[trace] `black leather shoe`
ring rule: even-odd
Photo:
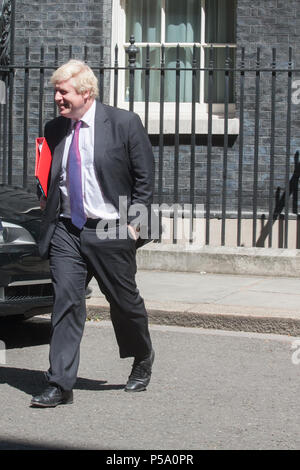
[[[135,359],[133,365],[132,370],[124,390],[127,392],[135,392],[144,391],[148,385],[150,381],[152,369],[152,365],[154,361],[155,354],[152,348],[151,354],[146,358],[142,360]]]
[[[54,385],[49,385],[42,394],[33,397],[31,401],[31,406],[36,407],[55,407],[62,404],[69,404],[73,403],[73,391],[64,391],[61,387]]]

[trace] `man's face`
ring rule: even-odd
[[[79,94],[71,84],[71,79],[60,82],[55,85],[55,101],[58,107],[61,116],[75,120],[79,120],[85,113],[88,107],[89,101],[89,92],[85,92],[84,94]]]

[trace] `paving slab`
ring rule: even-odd
[[[176,272],[153,270],[139,270],[136,277],[138,287],[144,299],[149,315],[150,322],[162,324],[216,328],[244,331],[252,331],[268,333],[289,334],[295,336],[300,335],[300,279],[285,277],[279,277],[202,273]],[[109,306],[104,296],[98,288],[97,282],[93,279],[90,284],[92,291],[92,296],[87,302],[88,318],[109,318]]]

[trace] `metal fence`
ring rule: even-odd
[[[165,61],[165,46],[161,47],[160,64],[154,66],[150,62],[150,45],[145,50],[145,64],[137,64],[138,49],[132,37],[126,51],[128,60],[125,66],[119,65],[119,51],[116,46],[113,66],[104,62],[103,47],[99,47],[99,57],[90,56],[89,49],[85,46],[81,55],[71,47],[54,47],[52,55],[42,47],[38,52],[26,48],[24,64],[11,64],[0,67],[3,94],[0,109],[0,172],[2,183],[32,188],[34,184],[34,137],[43,135],[44,122],[58,115],[48,79],[53,70],[68,58],[74,57],[83,59],[93,68],[99,79],[100,101],[118,106],[120,74],[126,72],[128,76],[129,93],[127,97],[129,110],[136,110],[135,83],[138,70],[143,72],[144,107],[143,112],[144,125],[148,131],[151,112],[150,86],[154,72],[159,74],[158,131],[150,135],[153,145],[156,160],[155,201],[159,206],[167,201],[176,205],[167,212],[172,221],[172,241],[176,244],[178,220],[185,215],[184,204],[188,204],[191,211],[188,240],[192,242],[196,219],[203,217],[205,230],[204,244],[211,245],[212,221],[218,218],[220,225],[219,245],[226,245],[227,226],[229,218],[236,220],[235,246],[243,246],[242,227],[243,220],[251,220],[252,246],[273,245],[273,227],[277,219],[283,221],[283,229],[280,246],[288,247],[290,221],[298,219],[298,182],[300,173],[297,150],[299,144],[297,110],[298,99],[297,90],[299,70],[294,66],[291,47],[285,60],[276,61],[276,49],[272,49],[270,56],[260,49],[247,55],[244,48],[235,50],[235,60],[232,60],[232,52],[226,46],[224,65],[216,64],[216,49],[207,46],[207,61],[200,66],[198,44],[192,47],[192,66],[181,66],[179,45],[175,67],[167,67]],[[166,72],[174,72],[175,88],[174,113],[174,132],[166,135],[164,131],[166,102],[165,98]],[[182,102],[180,94],[181,80],[185,72],[189,72],[191,93],[189,132],[181,133],[180,128]],[[206,130],[202,133],[197,130],[199,93],[199,77],[202,72],[205,92],[203,101],[206,111],[200,118],[206,120]],[[220,82],[220,76],[223,81],[222,113],[215,114],[214,107],[216,80]],[[234,102],[235,116],[239,121],[239,129],[235,135],[231,134],[230,127],[232,113],[230,100]],[[223,133],[216,135],[214,131],[214,122],[222,121]],[[260,220],[266,221],[260,230],[258,225]]]

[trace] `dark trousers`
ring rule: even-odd
[[[75,384],[78,370],[80,344],[86,319],[85,288],[94,275],[100,288],[110,305],[111,318],[119,348],[120,357],[138,357],[142,358],[150,354],[152,346],[148,326],[148,319],[143,300],[140,295],[135,282],[136,266],[136,252],[135,241],[128,237],[121,239],[118,230],[116,240],[109,237],[105,239],[97,237],[95,228],[84,227],[80,232],[67,218],[59,221],[51,241],[50,252],[50,267],[54,291],[54,304],[52,316],[52,329],[49,354],[50,366],[47,376],[49,382],[59,385],[66,390],[71,390]]]

